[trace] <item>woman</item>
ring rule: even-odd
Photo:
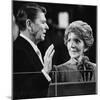
[[[64,42],[67,47],[70,57],[70,60],[66,62],[63,64],[56,66],[55,67],[55,68],[57,72],[56,77],[57,75],[57,79],[55,79],[59,82],[76,82],[95,81],[95,74],[96,68],[96,64],[93,63],[89,61],[89,58],[83,54],[92,46],[92,45],[94,41],[94,40],[91,27],[86,23],[82,21],[75,21],[73,22],[66,28],[65,33]]]

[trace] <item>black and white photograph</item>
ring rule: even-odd
[[[76,96],[93,95],[97,95],[98,67],[97,64],[97,5],[88,5],[63,3],[45,2],[24,1],[18,0],[12,0],[12,56],[12,94],[11,98],[14,100],[21,99],[33,99],[42,98],[63,97]]]

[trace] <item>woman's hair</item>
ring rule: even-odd
[[[20,30],[25,30],[26,28],[26,20],[29,19],[34,22],[37,17],[37,13],[40,12],[44,12],[42,13],[46,14],[46,9],[45,8],[34,3],[27,3],[21,7],[18,11],[17,16],[17,23],[19,27]]]
[[[69,33],[73,32],[74,33],[80,37],[84,42],[86,48],[87,48],[91,47],[94,41],[93,34],[91,26],[87,24],[87,23],[80,20],[79,21],[75,21],[69,24],[69,25],[66,29],[65,31],[64,42],[66,46],[68,38]]]

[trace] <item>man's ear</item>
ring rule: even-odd
[[[27,19],[26,22],[26,28],[31,32],[32,29],[31,24],[32,23],[30,19]]]

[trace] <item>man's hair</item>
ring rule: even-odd
[[[34,3],[27,3],[24,5],[18,10],[17,17],[16,21],[19,27],[19,30],[23,30],[22,31],[26,29],[26,20],[29,19],[34,22],[37,16],[38,11],[39,12],[44,12],[42,13],[46,14],[46,9],[45,8]]]

